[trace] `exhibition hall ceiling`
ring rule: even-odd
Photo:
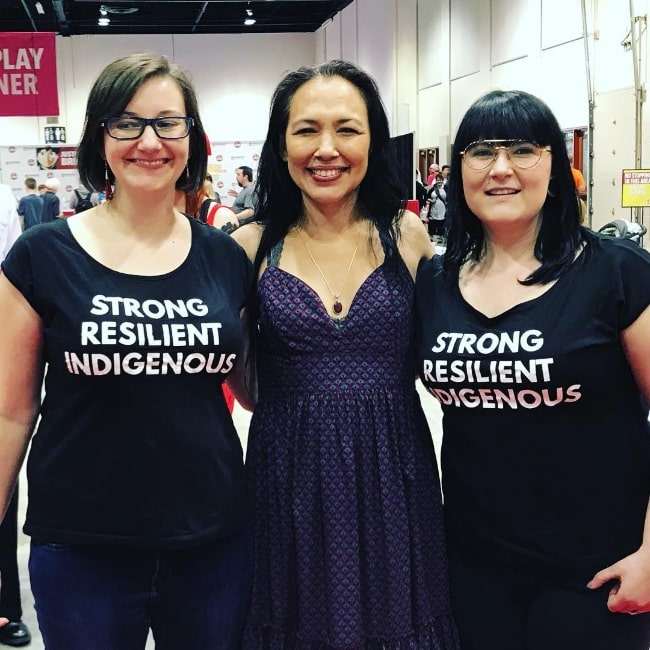
[[[354,0],[123,0],[99,2],[95,0],[0,0],[2,31],[17,32],[55,32],[63,36],[101,34],[207,34],[313,32]]]

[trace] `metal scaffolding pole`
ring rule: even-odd
[[[630,48],[633,59],[634,85],[635,91],[635,169],[642,169],[643,104],[646,98],[645,86],[642,79],[642,68],[643,42],[642,37],[646,34],[647,16],[634,16],[633,0],[629,0],[630,20]],[[644,217],[643,208],[637,206],[633,211],[633,221],[643,224]]]

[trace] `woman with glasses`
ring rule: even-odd
[[[107,202],[64,220],[30,229],[19,239],[2,265],[0,288],[0,508],[4,511],[36,421],[40,417],[28,460],[29,504],[25,530],[31,537],[30,576],[40,628],[48,650],[141,650],[151,629],[158,649],[203,648],[237,649],[249,597],[252,555],[244,486],[242,450],[220,388],[237,363],[243,338],[239,315],[249,278],[249,260],[231,237],[175,210],[175,191],[197,191],[206,176],[206,142],[194,91],[186,73],[158,54],[136,54],[113,62],[101,72],[90,92],[78,158],[81,181],[95,191],[106,188]]]
[[[561,129],[548,107],[540,99],[521,91],[493,91],[476,101],[464,116],[454,142],[448,198],[448,236],[446,254],[421,265],[417,279],[419,373],[444,410],[442,468],[453,605],[464,650],[647,650],[650,643],[650,536],[648,505],[650,493],[650,255],[635,244],[600,236],[580,226],[579,206]]]

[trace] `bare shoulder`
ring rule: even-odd
[[[429,259],[434,255],[434,247],[430,240],[426,228],[417,215],[410,211],[403,211],[399,225],[400,231],[400,235],[398,240],[399,250],[404,262],[414,278],[418,267],[421,261]]]
[[[232,234],[232,236],[245,251],[250,260],[253,261],[257,251],[261,237],[263,229],[261,225],[257,223],[250,223],[237,228]]]

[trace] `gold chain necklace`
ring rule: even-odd
[[[317,262],[311,253],[301,232],[297,231],[301,240],[311,260],[321,276],[330,292],[334,298],[333,308],[334,314],[340,314],[343,308],[342,304],[339,299],[349,276],[351,268],[356,257],[359,246],[358,240],[344,278],[338,292],[335,292],[332,288]]]

